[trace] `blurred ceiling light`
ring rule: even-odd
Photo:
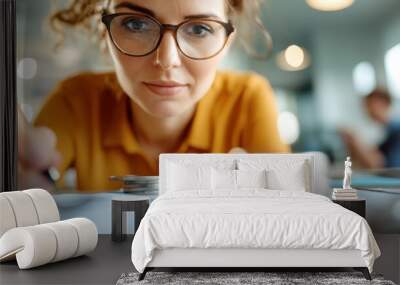
[[[20,60],[17,67],[17,73],[19,78],[24,79],[31,79],[35,77],[37,73],[37,62],[35,59],[31,58],[24,58]]]
[[[288,111],[283,111],[285,112],[280,113],[278,119],[278,128],[281,139],[287,144],[291,144],[295,143],[298,139],[300,134],[300,129],[299,122],[296,116],[292,113]]]
[[[285,57],[287,63],[294,68],[297,68],[301,66],[304,60],[304,53],[303,49],[296,45],[291,45],[286,49],[284,53]]]
[[[337,11],[345,9],[351,6],[354,2],[354,0],[306,0],[307,3],[311,8],[322,11]]]
[[[357,64],[353,70],[353,83],[355,91],[361,95],[365,96],[375,89],[377,84],[376,83],[376,77],[375,70],[372,64],[368,62],[359,62],[361,63]]]
[[[400,99],[400,82],[399,78],[400,70],[400,43],[399,43],[386,52],[385,57],[385,69],[387,77],[388,88],[391,94],[396,97]]]
[[[296,45],[291,45],[283,51],[278,54],[277,57],[277,63],[280,68],[287,71],[295,71],[302,70],[308,67],[310,63],[310,58],[306,50]]]

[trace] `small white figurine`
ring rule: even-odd
[[[352,164],[350,156],[349,158],[348,156],[345,162],[345,167],[343,183],[343,188],[344,190],[348,189],[352,189],[351,184],[351,180],[352,170],[351,168]]]

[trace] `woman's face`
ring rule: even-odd
[[[134,57],[123,54],[114,46],[109,37],[107,39],[109,50],[114,63],[117,76],[121,86],[131,99],[147,113],[155,117],[164,118],[171,116],[176,116],[192,109],[210,87],[214,79],[217,67],[230,44],[231,37],[224,49],[214,57],[204,60],[197,60],[191,59],[182,54],[177,46],[172,31],[167,31],[164,35],[158,49],[149,55],[140,57]],[[190,16],[203,15],[214,15],[209,18],[227,22],[225,0],[136,0],[113,0],[109,11],[117,13],[127,12],[143,14],[143,9],[137,7],[148,9],[160,23],[176,25],[182,22]]]

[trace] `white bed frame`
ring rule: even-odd
[[[154,254],[153,260],[149,263],[148,267],[365,267],[365,263],[362,258],[359,250],[294,249],[240,249],[236,248],[228,249],[190,249],[174,248],[172,249],[156,250]]]
[[[213,248],[209,249],[177,248],[156,250],[152,260],[140,275],[138,280],[142,280],[147,272],[156,268],[186,268],[190,267],[199,268],[235,268],[239,271],[247,271],[243,268],[294,268],[298,267],[302,268],[306,267],[311,268],[336,268],[351,267],[362,272],[367,280],[371,280],[369,272],[359,250],[302,249],[240,249],[236,248],[218,249]],[[311,192],[326,195],[328,194],[329,189],[325,175],[328,167],[325,157],[319,153],[304,153],[302,154],[192,154],[164,154],[160,155],[160,182],[159,189],[161,194],[166,191],[166,173],[167,161],[187,159],[192,160],[238,159],[256,155],[265,158],[289,157],[305,158],[309,159],[310,165]]]

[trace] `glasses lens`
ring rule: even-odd
[[[216,54],[224,47],[226,40],[226,32],[224,27],[221,23],[213,21],[207,20],[196,20],[188,22],[183,25],[178,29],[177,38],[180,48],[184,54],[190,57],[200,59],[210,57]]]
[[[116,46],[121,50],[126,53],[139,56],[147,53],[154,49],[157,44],[160,34],[160,27],[156,22],[146,17],[138,15],[121,15],[114,18],[111,23],[110,28],[111,36]]]

